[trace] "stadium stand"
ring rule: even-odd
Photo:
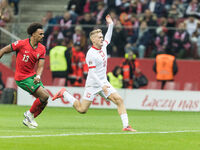
[[[44,16],[47,11],[54,11],[52,12],[56,15],[61,15],[65,9],[66,4],[66,0],[59,0],[59,3],[56,3],[56,6],[54,0],[33,0],[35,1],[20,0],[20,6],[19,4],[20,10],[20,17],[19,22],[24,22],[22,23],[29,22],[27,23],[34,22],[40,22],[42,17]]]

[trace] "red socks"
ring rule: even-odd
[[[43,110],[46,106],[47,104],[47,102],[42,103],[39,99],[38,97],[33,103],[29,111],[33,114],[34,114],[34,118],[36,118]]]

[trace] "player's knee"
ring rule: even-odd
[[[120,96],[118,97],[117,97],[116,101],[118,105],[120,105],[124,103],[122,97]]]
[[[45,102],[47,102],[49,97],[50,96],[46,95],[44,96],[43,96],[42,100]]]
[[[41,101],[43,102],[47,102],[49,98],[49,95],[47,94],[43,94],[40,98]]]

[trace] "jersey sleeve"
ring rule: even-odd
[[[45,47],[44,49],[43,47],[43,52],[40,56],[39,59],[45,59],[46,51]]]
[[[19,51],[23,44],[22,40],[17,40],[19,41],[15,41],[15,42],[11,44],[11,47],[13,51]]]
[[[88,69],[96,68],[95,56],[94,58],[93,54],[92,56],[90,52],[86,57],[86,62],[88,66]]]
[[[105,36],[104,41],[107,46],[109,43],[110,43],[112,35],[113,29],[114,24],[113,26],[113,24],[109,24],[108,29]]]

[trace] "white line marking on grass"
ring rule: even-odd
[[[15,132],[28,133],[40,133],[42,131],[32,131],[34,130],[25,131],[21,130],[23,131],[13,130],[0,130],[0,132]]]
[[[122,132],[116,133],[118,132],[114,133],[76,133],[60,134],[44,135],[24,135],[8,136],[0,136],[1,139],[12,138],[27,138],[42,137],[55,137],[70,136],[76,136],[91,135],[120,135],[135,134],[162,134],[177,133],[185,133],[196,132],[200,132],[200,130],[184,130],[182,131],[169,131],[153,132]]]

